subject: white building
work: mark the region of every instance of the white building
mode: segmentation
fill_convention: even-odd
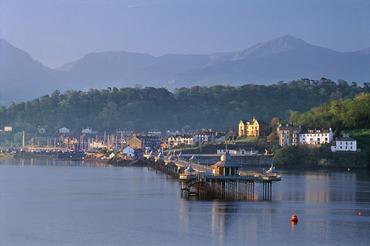
[[[169,148],[172,148],[176,146],[185,145],[194,145],[194,140],[193,135],[187,134],[180,134],[182,135],[177,135],[168,137],[168,142]]]
[[[12,130],[12,126],[4,126],[4,131],[7,132],[11,132]]]
[[[253,155],[258,154],[258,150],[251,149],[248,151],[244,149],[238,149],[234,150],[228,149],[227,150],[223,149],[218,149],[217,152],[217,154],[222,155],[222,154],[227,153],[231,155]]]
[[[97,131],[94,131],[90,128],[84,128],[84,130],[83,128],[81,132],[84,134],[97,134]]]
[[[313,145],[317,145],[329,143],[333,140],[333,134],[331,128],[327,129],[316,129],[312,130],[308,129],[307,131],[304,131],[299,134],[299,142],[300,144]]]
[[[129,146],[128,146],[122,150],[122,154],[127,156],[130,157],[135,158],[135,150]]]
[[[63,128],[59,128],[59,133],[62,134],[66,134],[70,133],[70,130],[68,128],[64,127]]]
[[[194,143],[214,143],[215,137],[214,133],[210,131],[200,131],[202,132],[197,132],[193,137]]]
[[[343,135],[343,137],[332,142],[331,150],[332,152],[343,151],[357,151],[357,141],[351,138],[349,138],[349,135]]]

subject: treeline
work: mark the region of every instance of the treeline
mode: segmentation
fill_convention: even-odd
[[[338,132],[348,129],[368,129],[370,121],[370,94],[360,93],[352,100],[350,99],[345,99],[340,98],[313,108],[307,112],[303,113],[296,111],[291,111],[290,122],[296,126],[300,125],[304,128],[310,127],[323,128],[332,128]]]
[[[178,129],[188,127],[192,129],[205,128],[211,128],[215,130],[224,130],[232,126],[236,127],[240,119],[249,119],[254,116],[268,122],[274,117],[285,119],[291,118],[294,124],[309,125],[310,121],[304,121],[306,115],[298,113],[307,111],[316,106],[336,100],[337,104],[329,107],[341,107],[350,102],[346,99],[353,99],[358,93],[369,93],[368,83],[361,87],[354,82],[350,85],[342,80],[336,82],[324,78],[314,81],[305,79],[293,81],[287,83],[281,82],[269,86],[248,84],[236,87],[219,85],[208,87],[195,86],[190,88],[180,88],[170,92],[163,88],[109,88],[101,90],[91,89],[87,92],[79,91],[67,91],[63,93],[56,91],[50,95],[46,95],[31,101],[13,104],[8,107],[2,107],[0,111],[0,127],[11,125],[15,131],[35,132],[38,126],[45,127],[48,132],[53,133],[63,126],[78,132],[85,127],[91,127],[95,130],[106,130],[127,129],[140,131]],[[350,118],[348,123],[355,118]]]
[[[342,153],[338,152],[332,153],[329,146],[323,146],[319,148],[310,148],[299,146],[286,146],[274,152],[274,163],[278,166],[283,166],[293,168],[301,167],[308,168],[326,167],[345,168],[358,168],[362,169],[364,168],[368,168],[368,152],[364,150],[360,152],[346,152]]]

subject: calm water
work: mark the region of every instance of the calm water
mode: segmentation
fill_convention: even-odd
[[[122,168],[88,165],[83,163],[46,160],[3,160],[0,166],[0,245],[320,245],[370,245],[370,179],[368,173],[342,172],[327,172],[283,173],[283,181],[273,184],[273,201],[222,201],[218,200],[200,201],[181,198],[178,181],[146,168]],[[290,218],[295,212],[300,220],[295,226],[291,223]]]

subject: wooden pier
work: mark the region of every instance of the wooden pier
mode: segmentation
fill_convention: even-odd
[[[214,165],[208,166],[182,160],[174,157],[159,161],[148,161],[149,165],[160,171],[178,178],[180,183],[181,193],[183,197],[187,197],[196,196],[201,199],[214,199],[237,200],[272,200],[272,184],[281,180],[281,176],[276,173],[262,172],[264,173],[250,172],[237,172],[237,165],[232,166],[232,162],[226,156]],[[217,163],[220,168],[220,170],[217,170]]]

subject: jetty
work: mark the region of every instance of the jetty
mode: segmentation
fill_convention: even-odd
[[[243,200],[272,200],[272,185],[276,182],[281,181],[281,177],[272,165],[269,170],[261,172],[243,171],[239,171],[240,165],[232,161],[229,154],[225,153],[221,156],[219,161],[212,165],[199,164],[195,156],[192,156],[188,161],[183,159],[181,153],[177,155],[171,153],[163,158],[148,158],[148,165],[155,169],[178,178],[180,183],[181,194],[185,197],[196,196],[200,198],[210,199]]]

